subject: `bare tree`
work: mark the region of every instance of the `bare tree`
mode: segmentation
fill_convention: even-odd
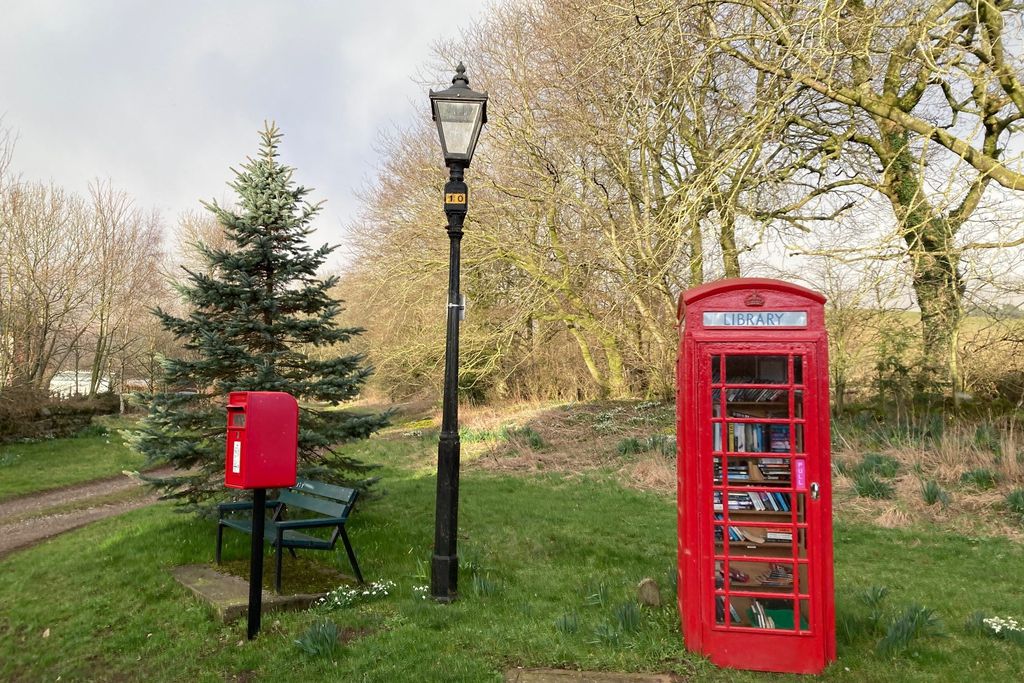
[[[105,375],[110,376],[111,363],[115,355],[128,350],[136,339],[131,327],[152,304],[160,255],[161,226],[158,214],[145,214],[135,206],[133,201],[125,192],[115,189],[107,181],[96,181],[90,187],[93,217],[93,248],[95,256],[90,282],[90,310],[93,316],[92,333],[94,340],[89,394],[95,396]]]
[[[957,236],[978,208],[992,180],[1010,190],[1024,189],[1019,157],[1008,157],[1007,150],[1019,149],[1020,121],[1024,113],[1024,91],[1021,87],[1019,42],[1006,38],[1021,29],[1021,8],[1011,3],[990,1],[907,0],[767,3],[760,0],[739,3],[729,0],[692,4],[717,38],[720,50],[755,70],[786,80],[823,99],[816,109],[793,112],[804,129],[821,136],[822,147],[870,159],[870,171],[856,179],[888,200],[901,234],[921,316],[926,382],[944,379],[954,392],[960,383],[957,362],[957,338],[963,316],[964,279],[961,260],[964,247]],[[1024,243],[1020,238],[991,245],[1000,247]]]

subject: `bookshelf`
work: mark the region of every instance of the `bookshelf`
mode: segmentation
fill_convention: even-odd
[[[803,400],[802,363],[794,362],[792,384],[788,356],[735,355],[725,358],[725,383],[712,389],[713,509],[716,559],[716,623],[724,626],[727,607],[730,626],[753,628],[794,628],[794,608],[803,628],[809,616],[806,601],[798,599],[798,591],[806,591],[808,576],[805,547],[800,530],[792,522],[804,520],[803,500],[792,491],[791,467],[792,455],[802,449]],[[713,358],[712,381],[718,384],[721,362]]]

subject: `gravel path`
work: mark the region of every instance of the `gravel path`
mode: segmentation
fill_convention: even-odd
[[[36,544],[48,538],[86,525],[92,522],[152,504],[158,499],[156,493],[148,493],[122,501],[102,503],[97,500],[111,495],[135,489],[143,485],[135,475],[124,474],[117,477],[90,482],[41,493],[22,496],[0,503],[0,559],[13,552]],[[165,476],[174,472],[170,467],[146,472],[151,476]],[[63,508],[69,505],[78,505],[77,509],[48,514],[47,511],[58,507]],[[89,500],[96,500],[96,504],[90,505]]]

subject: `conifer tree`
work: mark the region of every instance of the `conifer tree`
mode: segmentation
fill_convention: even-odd
[[[344,485],[368,486],[368,465],[340,455],[334,448],[351,440],[366,438],[388,422],[385,414],[356,414],[335,408],[338,404],[356,396],[372,370],[358,352],[320,360],[310,356],[311,349],[342,345],[363,330],[338,326],[337,318],[342,302],[330,296],[337,277],[320,278],[317,272],[334,248],[326,245],[314,250],[306,242],[312,231],[310,223],[321,207],[304,200],[309,190],[294,183],[293,169],[277,161],[281,131],[271,124],[264,127],[259,155],[246,161],[229,185],[237,195],[236,206],[230,209],[215,202],[203,203],[223,228],[229,246],[225,250],[195,244],[207,267],[191,271],[177,288],[190,312],[181,318],[159,308],[154,310],[162,325],[184,343],[185,357],[164,362],[166,390],[151,397],[148,414],[131,440],[150,462],[168,461],[179,473],[159,485],[167,496],[192,509],[223,493],[227,393],[234,391],[281,391],[291,393],[301,404],[327,405],[326,409],[300,407],[299,473]]]

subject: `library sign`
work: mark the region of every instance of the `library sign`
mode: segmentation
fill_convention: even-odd
[[[703,323],[705,327],[798,327],[803,328],[807,327],[807,311],[760,311],[756,312],[742,311],[709,311],[703,313]]]

